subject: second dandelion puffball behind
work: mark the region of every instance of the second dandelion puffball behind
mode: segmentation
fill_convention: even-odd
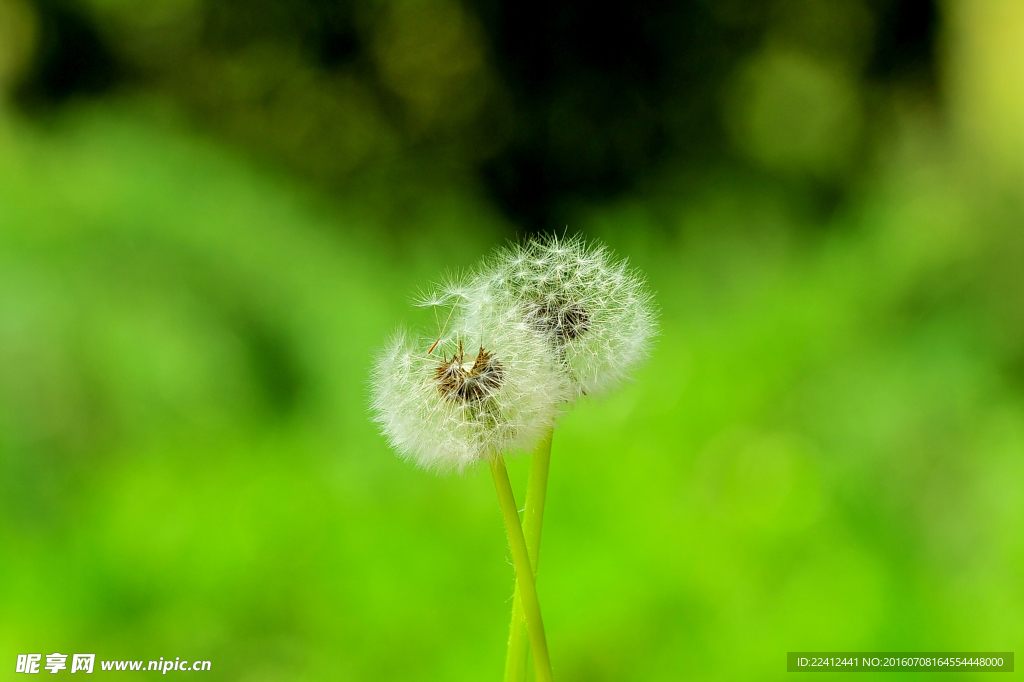
[[[590,245],[578,238],[564,239],[545,237],[497,250],[468,280],[447,284],[441,296],[461,307],[467,318],[482,326],[488,325],[488,317],[498,310],[513,309],[536,331],[546,338],[556,360],[570,382],[575,396],[600,394],[618,385],[646,357],[656,326],[652,300],[643,277],[623,260],[616,260],[604,245]]]

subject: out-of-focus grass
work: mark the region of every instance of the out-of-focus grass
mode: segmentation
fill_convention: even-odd
[[[486,471],[444,479],[412,469],[392,456],[366,416],[365,379],[373,349],[410,310],[408,295],[445,269],[468,265],[499,239],[500,223],[471,192],[425,190],[382,219],[357,196],[320,198],[135,110],[111,105],[68,113],[45,130],[6,120],[0,135],[0,659],[27,652],[95,652],[100,659],[212,659],[211,679],[482,680],[500,676],[513,578],[496,503]],[[1024,499],[1024,406],[1021,402],[1019,233],[1012,204],[1000,211],[937,148],[893,163],[849,210],[819,226],[783,192],[750,179],[726,176],[666,186],[615,205],[595,207],[583,230],[606,239],[648,274],[662,310],[663,335],[635,383],[604,401],[586,401],[563,419],[555,442],[539,584],[556,675],[561,681],[782,678],[786,650],[1012,650],[1024,637]],[[511,466],[521,492],[527,461]],[[389,221],[412,222],[420,229],[395,231]]]

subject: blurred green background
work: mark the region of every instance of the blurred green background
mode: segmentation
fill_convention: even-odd
[[[562,419],[555,437],[539,586],[558,681],[783,679],[787,650],[1022,651],[1024,620],[1024,5],[1014,0],[648,1],[604,9],[576,0],[553,5],[532,0],[0,0],[0,662],[10,675],[18,653],[96,653],[98,659],[211,659],[210,680],[498,680],[502,673],[514,575],[487,470],[441,479],[397,460],[368,419],[366,381],[373,351],[399,322],[424,322],[408,304],[415,290],[510,238],[551,230],[602,239],[647,274],[661,310],[662,336],[633,384],[603,401],[585,401]],[[528,457],[509,464],[521,496]]]

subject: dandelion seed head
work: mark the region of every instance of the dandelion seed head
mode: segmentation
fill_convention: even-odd
[[[523,244],[497,250],[474,275],[458,286],[464,297],[457,302],[467,318],[487,325],[488,311],[496,307],[516,309],[529,326],[547,338],[560,366],[568,376],[576,395],[600,394],[622,382],[647,355],[651,340],[656,331],[656,319],[652,299],[643,277],[623,260],[617,260],[606,247],[576,238],[547,237],[528,240]]]
[[[460,471],[473,464],[518,449],[530,449],[544,432],[553,427],[559,405],[572,394],[567,380],[553,360],[546,339],[510,311],[491,308],[486,325],[469,326],[464,318],[457,319],[441,339],[420,337],[400,330],[376,359],[371,385],[373,417],[398,453],[425,468],[443,472]]]

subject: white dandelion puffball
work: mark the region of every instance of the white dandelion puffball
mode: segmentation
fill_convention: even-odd
[[[614,259],[607,247],[587,243],[579,238],[543,237],[496,251],[467,284],[448,286],[442,290],[443,296],[463,309],[467,318],[485,324],[492,310],[513,307],[536,330],[546,337],[560,365],[569,378],[576,395],[597,395],[621,383],[647,355],[656,326],[652,297],[641,274],[629,267],[627,261]]]
[[[552,358],[547,341],[518,316],[491,311],[487,326],[470,328],[458,323],[441,338],[415,338],[403,331],[396,334],[377,359],[372,380],[372,404],[375,420],[399,454],[423,467],[442,472],[461,470],[478,461],[488,460],[510,450],[531,449],[542,434],[553,428],[559,405],[571,395],[571,388]]]

